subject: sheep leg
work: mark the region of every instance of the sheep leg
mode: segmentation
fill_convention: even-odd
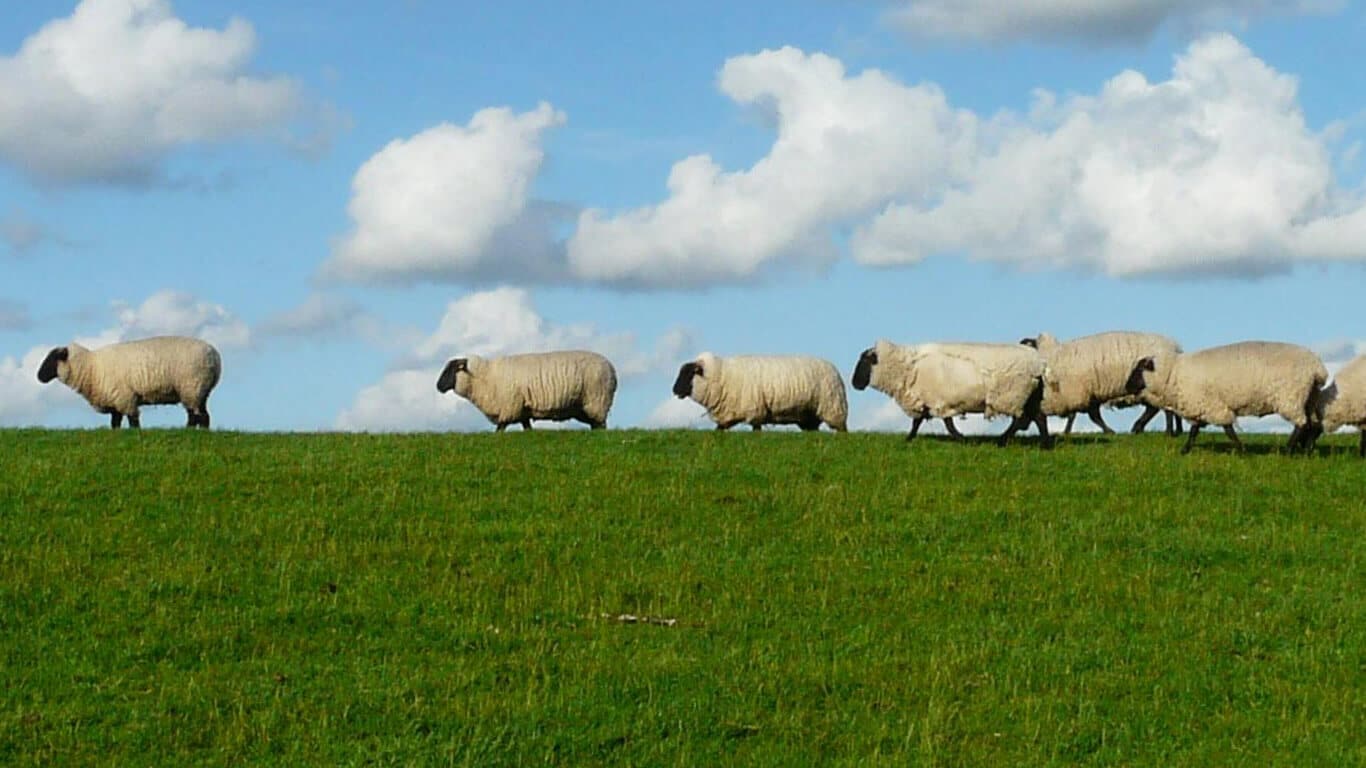
[[[110,428],[116,430],[121,428],[123,420],[123,415],[116,411],[110,413]]]
[[[1224,432],[1233,443],[1238,452],[1245,452],[1245,447],[1237,435],[1232,425],[1225,425],[1223,428]]]
[[[1296,425],[1292,432],[1286,447],[1286,453],[1295,454],[1302,445],[1305,438],[1308,425],[1303,427]]]
[[[1309,430],[1307,434],[1303,436],[1303,450],[1307,455],[1313,453],[1317,440],[1323,433],[1323,428],[1321,424],[1311,424],[1306,427]]]
[[[1102,429],[1103,434],[1114,434],[1114,430],[1105,423],[1102,417],[1099,403],[1092,403],[1088,409],[1087,414],[1091,421]]]
[[[908,442],[912,441],[916,436],[920,428],[926,417],[922,416],[913,417],[911,429],[907,435],[906,440]]]
[[[135,429],[140,429],[140,418],[139,414],[130,414],[127,416],[130,428]]]
[[[1136,420],[1131,429],[1132,434],[1143,434],[1147,426],[1160,410],[1152,405],[1145,405],[1143,414]],[[1167,427],[1168,433],[1170,436],[1170,429],[1171,417],[1169,412],[1167,418]]]
[[[1038,430],[1041,441],[1041,447],[1046,450],[1052,449],[1054,445],[1054,440],[1049,434],[1047,424],[1047,418],[1042,412],[1035,414],[1034,423]]]
[[[1181,451],[1182,455],[1190,452],[1195,442],[1197,436],[1200,430],[1205,425],[1199,421],[1191,421],[1188,438]]]
[[[1183,432],[1183,422],[1181,417],[1173,411],[1169,410],[1165,412],[1167,421],[1167,435],[1174,437],[1180,436]]]
[[[762,432],[762,424],[758,423],[755,423],[751,425],[753,432]]]
[[[962,440],[965,438],[957,428],[952,418],[950,417],[942,420],[948,434],[953,438],[957,440]]]
[[[1002,447],[1006,446],[1013,435],[1021,428],[1023,424],[1028,424],[1023,417],[1014,417],[1007,429],[998,439],[998,446]]]
[[[203,409],[199,415],[199,426],[206,430],[210,429],[210,415],[207,409]]]
[[[528,431],[532,430],[531,419],[529,418],[525,418],[520,421],[523,431]]]
[[[808,414],[803,420],[799,422],[799,428],[803,431],[818,431],[820,427],[821,421],[820,417],[815,414]]]
[[[505,431],[507,424],[503,423],[498,423],[496,426],[495,431],[500,433]]]
[[[1074,412],[1068,414],[1066,421],[1064,432],[1064,436],[1067,437],[1071,434],[1077,414]]]

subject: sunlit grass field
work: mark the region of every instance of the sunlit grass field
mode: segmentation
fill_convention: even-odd
[[[1006,448],[923,438],[908,446],[897,435],[589,431],[458,435],[298,435],[105,431],[0,431],[0,765],[257,763],[451,765],[1345,765],[1366,763],[1366,463],[1355,456],[1355,434],[1324,439],[1315,458],[1280,456],[1281,437],[1250,437],[1248,455],[1231,454],[1220,435],[1206,435],[1189,457],[1162,435],[1074,438],[1045,453],[1026,439]]]

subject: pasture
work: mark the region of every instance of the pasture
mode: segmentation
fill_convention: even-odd
[[[1162,435],[1070,438],[1044,453],[1028,437],[1007,448],[922,437],[909,447],[897,435],[617,431],[441,435],[280,434],[0,430],[0,765],[79,764],[797,765],[1341,765],[1366,763],[1366,462],[1355,457],[1356,435],[1327,436],[1311,459],[1279,455],[1284,436],[1249,436],[1249,455],[1233,455],[1221,435],[1205,436],[1189,457]]]

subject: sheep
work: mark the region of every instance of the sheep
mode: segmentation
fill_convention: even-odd
[[[1000,414],[1010,415],[1013,421],[998,440],[1003,447],[1019,429],[1036,424],[1044,447],[1051,447],[1046,419],[1042,411],[1046,365],[1043,358],[1037,351],[1021,345],[969,343],[933,343],[917,345],[901,345],[880,339],[876,344],[861,353],[852,380],[853,388],[861,391],[870,386],[892,397],[913,420],[907,441],[914,440],[924,419],[934,417],[946,420],[963,413],[983,413],[988,419]]]
[[[471,402],[501,433],[509,424],[520,423],[524,430],[530,430],[532,419],[562,421],[573,419],[587,424],[593,429],[605,429],[617,386],[617,375],[609,359],[592,351],[571,350],[511,355],[487,359],[474,355],[451,359],[440,374],[436,386],[440,393],[452,391]]]
[[[831,362],[819,358],[803,356],[760,356],[748,355],[721,357],[706,351],[694,359],[681,365],[672,389],[673,394],[680,399],[690,397],[706,408],[717,429],[724,431],[740,423],[748,423],[756,433],[766,424],[796,424],[804,431],[816,431],[823,422],[837,432],[846,432],[848,410],[845,387],[837,369]]]
[[[1175,340],[1158,334],[1113,331],[1076,338],[1061,344],[1052,334],[1042,333],[1035,337],[1022,339],[1019,343],[1037,349],[1044,357],[1048,367],[1043,405],[1044,414],[1067,417],[1064,435],[1070,435],[1077,414],[1083,412],[1107,435],[1114,432],[1102,419],[1100,408],[1104,403],[1118,408],[1138,404],[1142,400],[1125,395],[1125,386],[1134,365],[1141,358],[1162,353],[1179,353],[1183,350]],[[1144,402],[1145,412],[1133,425],[1133,433],[1142,433],[1149,422],[1161,409]],[[1166,410],[1167,434],[1172,437],[1181,433],[1180,417]]]
[[[1366,458],[1366,354],[1351,361],[1334,376],[1332,384],[1321,391],[1318,398],[1317,409],[1320,419],[1322,432],[1330,433],[1345,425],[1355,425],[1361,433],[1359,455]]]
[[[207,399],[221,377],[221,357],[213,346],[199,339],[175,336],[162,336],[113,344],[91,350],[77,343],[51,349],[37,372],[38,381],[45,384],[58,379],[85,398],[97,412],[110,415],[110,428],[119,430],[126,415],[131,428],[140,428],[140,405],[183,404],[187,413],[187,428],[210,428]]]
[[[1134,366],[1125,388],[1130,395],[1143,395],[1151,404],[1174,411],[1191,423],[1182,454],[1189,453],[1201,428],[1207,424],[1219,424],[1239,452],[1245,449],[1232,426],[1237,417],[1279,414],[1295,426],[1287,447],[1290,452],[1311,449],[1318,430],[1316,398],[1328,377],[1326,368],[1314,352],[1298,345],[1261,341],[1247,341],[1183,354],[1163,353],[1142,358]]]

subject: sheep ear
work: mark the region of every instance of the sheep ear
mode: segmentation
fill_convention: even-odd
[[[1038,342],[1037,338],[1033,337],[1027,337],[1021,339],[1018,343],[1022,345],[1037,349],[1038,347]]]

